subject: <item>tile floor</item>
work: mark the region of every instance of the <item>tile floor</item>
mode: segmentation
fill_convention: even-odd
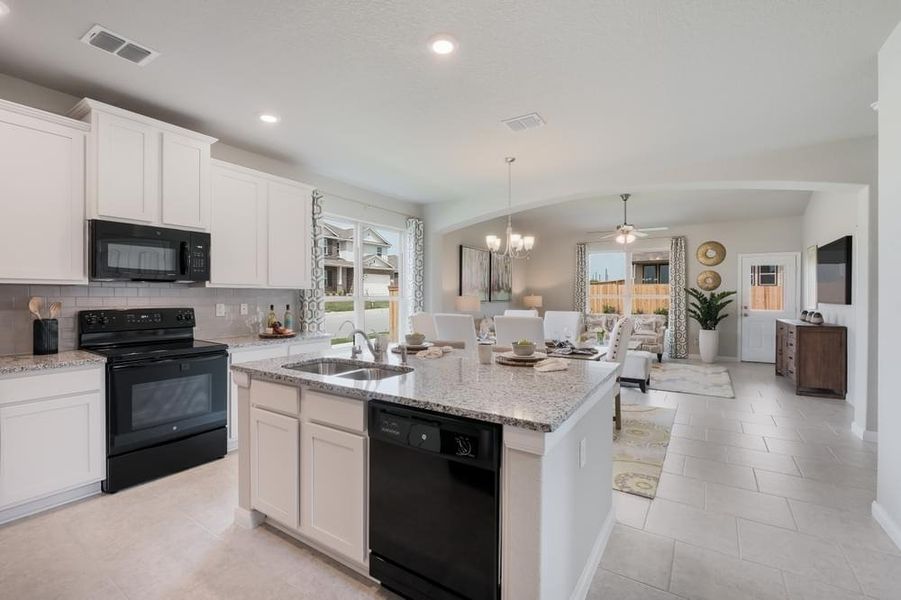
[[[901,599],[901,553],[868,515],[875,485],[875,446],[858,440],[848,432],[852,410],[843,402],[796,397],[768,366],[729,364],[737,399],[708,398],[667,392],[626,390],[624,401],[677,408],[676,425],[657,499],[652,501],[614,491],[618,522],[588,596],[591,600],[758,599],[823,600]],[[236,455],[223,460],[110,496],[99,496],[0,528],[0,598],[128,598],[311,598],[322,599],[395,598],[358,576],[268,528],[245,530],[231,524],[236,497]]]
[[[901,599],[901,553],[870,516],[870,504],[875,497],[876,447],[851,435],[852,408],[844,402],[795,396],[789,386],[766,365],[728,364],[737,398],[724,399],[650,390],[648,395],[629,389],[622,401],[677,408],[676,422],[656,500],[649,500],[614,491],[617,523],[588,597],[592,600],[610,599],[801,600]]]

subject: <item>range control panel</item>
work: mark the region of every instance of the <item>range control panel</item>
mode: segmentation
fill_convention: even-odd
[[[185,327],[194,327],[196,323],[193,308],[155,308],[147,309],[100,310],[83,311],[79,313],[79,331],[86,332],[126,331],[133,330],[162,329]]]

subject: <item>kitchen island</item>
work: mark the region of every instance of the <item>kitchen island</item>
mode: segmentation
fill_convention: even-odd
[[[368,517],[369,511],[367,404],[370,400],[498,425],[501,429],[500,470],[500,513],[501,597],[508,599],[584,598],[614,522],[611,485],[613,392],[619,365],[573,360],[566,371],[540,373],[530,368],[483,365],[456,350],[440,359],[411,358],[404,367],[398,355],[388,353],[386,378],[363,380],[296,370],[300,367],[332,363],[332,370],[374,366],[369,361],[347,361],[345,352],[328,351],[233,365],[233,375],[239,391],[238,418],[241,439],[252,441],[240,446],[238,522],[251,527],[265,521],[364,574],[369,575]]]

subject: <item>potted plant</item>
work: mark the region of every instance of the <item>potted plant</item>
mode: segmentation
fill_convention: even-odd
[[[700,290],[693,288],[685,289],[692,299],[687,313],[699,323],[701,330],[699,334],[699,345],[702,362],[713,363],[718,353],[718,332],[716,328],[719,323],[729,315],[723,312],[726,306],[732,302],[730,296],[735,295],[736,291],[711,292],[707,296]]]

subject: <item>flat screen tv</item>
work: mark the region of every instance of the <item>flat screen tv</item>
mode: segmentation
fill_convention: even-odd
[[[817,252],[817,301],[821,303],[850,305],[852,301],[851,293],[852,275],[852,236],[846,236],[820,247]]]

